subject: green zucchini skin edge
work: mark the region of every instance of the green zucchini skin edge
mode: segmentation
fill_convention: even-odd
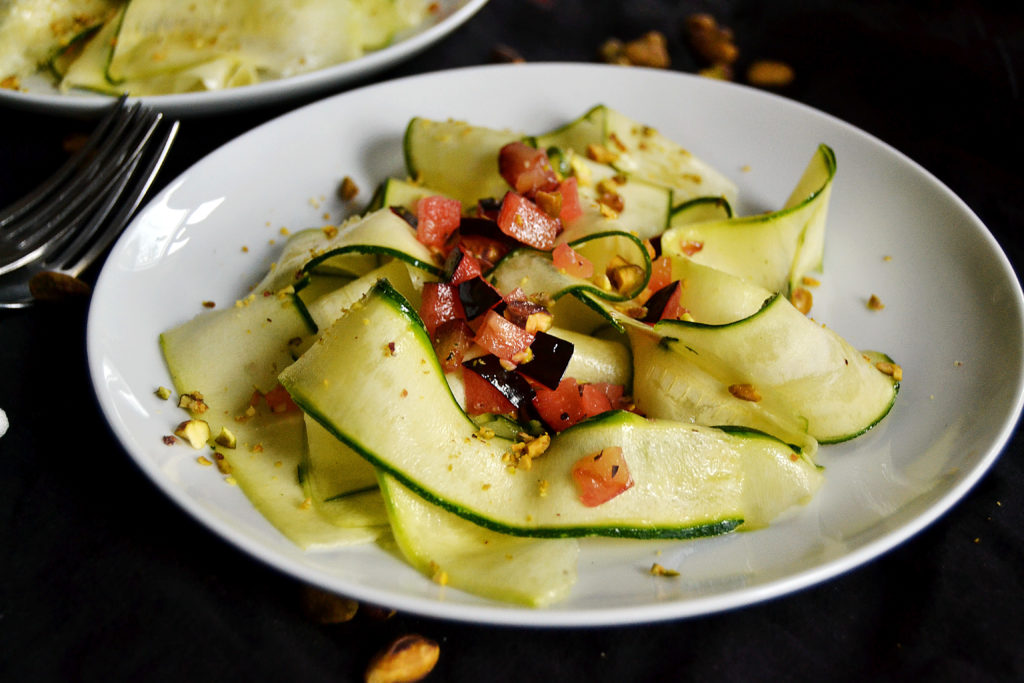
[[[358,453],[374,466],[387,473],[426,500],[444,509],[487,529],[515,536],[542,538],[567,538],[595,536],[641,539],[688,539],[723,534],[733,531],[744,522],[741,518],[719,520],[711,523],[674,527],[667,526],[646,528],[595,525],[529,529],[501,524],[451,503],[425,490],[402,472],[394,469],[366,449],[359,443],[336,430],[326,417],[313,408],[301,394],[293,394],[293,400],[309,415],[337,438]],[[371,291],[379,296],[389,305],[394,307],[408,319],[414,332],[424,343],[429,345],[429,336],[418,315],[406,299],[385,280],[378,280]],[[619,420],[624,411],[615,411],[591,418],[587,423]],[[472,425],[476,424],[463,412],[464,418]],[[433,362],[440,373],[440,365],[435,358]]]

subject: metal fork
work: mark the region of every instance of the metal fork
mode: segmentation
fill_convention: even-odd
[[[121,233],[152,183],[176,135],[178,122],[172,121],[164,125],[162,114],[122,96],[100,122],[83,147],[37,189],[0,212],[0,308],[24,308],[56,289],[67,287],[88,289],[77,278],[109,245]]]

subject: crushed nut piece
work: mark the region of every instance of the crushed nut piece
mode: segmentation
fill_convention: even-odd
[[[609,261],[605,273],[612,288],[617,292],[621,294],[633,291],[639,286],[647,274],[645,270],[639,266],[629,263],[617,255]]]
[[[303,613],[314,622],[321,624],[336,624],[350,621],[356,614],[359,608],[359,603],[354,600],[328,592],[312,586],[306,586],[301,590],[300,599]]]
[[[867,307],[872,310],[878,311],[883,310],[885,306],[878,296],[873,293],[868,300]]]
[[[346,175],[342,180],[338,188],[337,193],[339,198],[345,201],[349,201],[355,198],[359,192],[358,186],[352,178]]]
[[[30,295],[38,301],[57,302],[86,297],[90,294],[91,290],[89,285],[78,278],[67,274],[54,271],[40,271],[31,277],[29,284]]]
[[[491,54],[492,61],[498,63],[523,63],[526,61],[518,51],[508,45],[502,44],[498,44],[492,49]]]
[[[650,569],[650,574],[657,576],[670,577],[674,577],[679,576],[679,571],[668,569],[657,563],[653,563]]]
[[[361,612],[365,618],[379,622],[385,621],[395,616],[396,612],[394,609],[372,604],[363,604],[360,609]]]
[[[200,449],[205,447],[210,437],[210,428],[208,423],[203,420],[195,419],[190,419],[179,424],[174,431],[175,435],[187,441],[193,449]]]
[[[749,67],[746,74],[747,82],[757,87],[768,88],[781,88],[789,85],[795,80],[795,74],[792,67],[784,62],[771,60],[755,60]]]
[[[213,463],[205,456],[198,456],[196,460],[199,465],[204,466],[211,466]]]
[[[439,659],[440,649],[436,642],[416,634],[408,634],[393,641],[387,648],[375,655],[369,664],[365,677],[366,683],[409,683],[420,680],[431,672]]]
[[[218,452],[214,452],[214,459],[218,469],[221,473],[227,475],[231,473],[232,469],[229,463],[222,454]]]
[[[225,427],[221,427],[219,434],[215,438],[215,442],[219,445],[231,449],[235,448],[237,443],[235,435]]]
[[[542,211],[547,215],[554,218],[558,217],[561,211],[563,198],[560,191],[550,192],[538,191],[535,195],[535,202]]]
[[[671,65],[671,61],[665,36],[660,31],[651,31],[636,39],[625,43],[616,38],[609,39],[602,44],[599,50],[600,59],[606,63],[630,66],[641,66],[653,68],[667,68]]]
[[[586,156],[590,159],[599,163],[610,164],[618,159],[618,155],[609,150],[601,144],[589,143],[586,149]]]
[[[791,292],[790,300],[794,307],[799,311],[805,315],[809,313],[813,305],[813,295],[809,290],[803,287],[797,287]]]
[[[733,80],[734,76],[734,71],[732,66],[728,64],[715,64],[698,70],[698,75],[718,80],[729,81]]]
[[[170,446],[177,443],[177,438],[171,435],[166,435],[162,437],[163,444]]]
[[[430,568],[432,573],[431,580],[439,585],[444,586],[448,584],[448,575],[446,571],[442,570],[438,564],[432,561],[430,564]]]
[[[875,367],[884,374],[891,376],[897,381],[902,381],[903,377],[902,367],[893,363],[881,361],[876,363]]]
[[[762,397],[758,391],[751,384],[733,384],[728,387],[729,393],[739,399],[754,402],[760,401]]]
[[[204,413],[208,410],[208,406],[205,402],[201,393],[197,391],[180,395],[178,403],[178,407],[189,411],[195,414],[200,414]]]
[[[730,65],[737,61],[739,51],[733,40],[733,35],[730,29],[719,26],[714,17],[705,13],[700,13],[689,16],[686,23],[689,40],[692,48],[702,60],[713,65],[717,64]]]

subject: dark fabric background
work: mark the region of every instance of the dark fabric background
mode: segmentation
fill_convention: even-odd
[[[860,680],[1005,681],[1024,679],[1024,571],[1022,440],[1017,435],[986,478],[953,510],[907,543],[847,575],[787,597],[703,618],[618,628],[564,629],[496,628],[398,615],[383,623],[361,618],[337,627],[314,624],[299,609],[299,584],[253,560],[212,534],[173,505],[138,471],[107,430],[94,401],[84,362],[84,304],[0,313],[0,403],[11,419],[11,431],[0,440],[0,680],[49,681],[337,681],[360,680],[369,658],[395,636],[415,632],[439,641],[442,656],[429,681],[749,681]],[[735,31],[741,66],[758,55],[788,61],[798,78],[782,94],[840,117],[893,145],[934,173],[978,213],[1018,267],[1023,263],[1024,183],[1021,173],[1024,71],[1024,13],[1019,2],[757,0],[688,1],[494,0],[443,43],[374,80],[488,62],[498,44],[514,49],[529,61],[595,61],[599,44],[612,35],[627,40],[654,28],[666,33],[675,70],[694,71],[699,67],[684,38],[682,22],[693,11],[709,11]],[[0,204],[11,200],[41,180],[65,157],[61,142],[71,133],[89,131],[91,122],[0,108]],[[221,143],[303,102],[185,120],[160,182],[166,182]]]

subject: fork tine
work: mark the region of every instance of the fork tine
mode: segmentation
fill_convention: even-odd
[[[98,257],[123,230],[150,187],[169,150],[178,130],[178,121],[173,121],[160,134],[158,138],[150,142],[150,134],[139,143],[130,172],[126,174],[116,195],[111,197],[101,213],[92,218],[88,227],[80,232],[52,258],[45,260],[44,266],[76,277]],[[163,117],[157,114],[154,130]],[[109,212],[117,205],[117,211],[108,218]]]
[[[149,115],[136,103],[119,111],[120,115],[110,126],[106,126],[96,135],[91,138],[99,147],[90,149],[83,154],[71,172],[63,177],[62,182],[54,184],[47,183],[46,192],[41,192],[30,206],[40,208],[30,212],[22,210],[15,217],[25,219],[20,221],[12,219],[7,222],[5,231],[0,234],[5,241],[11,242],[22,237],[29,230],[36,234],[64,221],[69,215],[75,215],[81,206],[91,198],[91,192],[102,188],[105,180],[118,171],[119,162],[125,157],[124,150],[134,148],[141,127],[142,134],[152,126]],[[38,206],[45,200],[45,207]]]
[[[127,103],[127,95],[122,95],[117,101],[116,105],[102,118],[84,145],[51,176],[32,192],[0,210],[0,229],[4,228],[43,202],[85,163],[87,163],[91,154],[107,136],[110,130],[129,107]]]
[[[122,118],[106,128],[103,136],[94,136],[93,140],[100,142],[111,136],[114,140],[104,145],[84,164],[77,167],[72,177],[61,187],[51,187],[49,192],[40,194],[48,203],[35,211],[21,214],[22,220],[9,224],[6,230],[0,230],[0,247],[7,246],[6,251],[18,255],[4,263],[0,255],[0,274],[12,271],[30,261],[41,258],[58,247],[101,207],[109,202],[108,195],[116,198],[137,162],[136,158],[144,148],[162,117],[136,104],[124,110]]]

